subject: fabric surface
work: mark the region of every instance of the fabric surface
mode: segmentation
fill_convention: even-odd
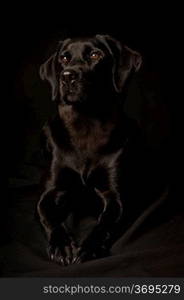
[[[29,185],[22,180],[13,183],[10,190],[9,221],[4,224],[3,231],[8,231],[9,236],[0,248],[0,262],[1,276],[6,277],[112,277],[131,277],[135,276],[139,277],[158,276],[184,276],[184,214],[181,205],[176,205],[177,199],[173,199],[172,193],[167,193],[154,204],[145,210],[134,223],[112,247],[111,256],[76,265],[64,267],[49,261],[45,250],[46,242],[43,232],[38,222],[35,217],[35,210],[39,195],[39,190],[37,185]]]

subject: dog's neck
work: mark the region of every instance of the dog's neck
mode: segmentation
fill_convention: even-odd
[[[82,153],[91,157],[92,153],[96,153],[100,149],[106,145],[109,141],[112,132],[117,125],[118,119],[117,115],[117,111],[111,111],[111,116],[106,118],[105,116],[101,119],[90,116],[85,116],[87,115],[75,109],[71,106],[65,105],[59,105],[58,108],[59,112],[59,116],[64,123],[70,137],[71,142],[75,148],[82,152]]]
[[[76,131],[80,125],[80,127],[85,127],[90,124],[93,125],[94,123],[98,123],[102,125],[102,126],[109,123],[117,123],[120,118],[120,108],[116,106],[114,106],[109,109],[103,110],[103,112],[100,111],[100,110],[94,113],[92,112],[94,111],[88,111],[82,108],[78,108],[74,106],[70,105],[59,104],[58,106],[58,110],[59,116],[64,122],[67,128],[74,127],[72,128],[76,127]]]

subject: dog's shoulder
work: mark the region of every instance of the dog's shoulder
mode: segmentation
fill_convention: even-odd
[[[43,126],[43,127],[41,131],[40,137],[41,149],[43,153],[45,158],[51,158],[51,156],[50,156],[52,152],[53,146],[52,132],[48,122]]]
[[[64,122],[57,116],[55,116],[55,117],[48,121],[44,126],[42,130],[43,131],[43,135],[46,141],[47,146],[51,151],[56,148],[65,149],[69,149],[71,146],[70,138],[67,130],[66,129]]]

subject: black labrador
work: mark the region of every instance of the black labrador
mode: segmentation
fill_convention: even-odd
[[[123,186],[128,186],[130,192],[135,189],[137,194],[139,183],[137,189],[130,184],[123,170],[126,166],[126,154],[132,139],[137,137],[137,126],[124,115],[122,105],[125,91],[132,74],[140,68],[142,61],[141,55],[109,36],[103,35],[97,35],[93,38],[67,39],[60,42],[57,50],[40,68],[41,79],[45,79],[50,83],[52,90],[52,99],[56,101],[58,109],[58,113],[44,128],[47,149],[51,155],[51,162],[44,191],[38,204],[38,215],[47,235],[49,244],[48,251],[51,259],[64,265],[81,262],[95,258],[108,255],[110,247],[117,238],[122,222],[126,222],[126,214],[121,212],[128,210],[124,204],[124,197],[128,199],[127,192],[121,192]],[[134,157],[128,169],[129,174],[132,172],[135,182],[139,176],[140,170],[135,174],[130,168],[134,164]]]

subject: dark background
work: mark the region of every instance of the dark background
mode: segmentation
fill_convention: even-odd
[[[0,220],[1,224],[1,243],[3,244],[17,239],[16,226],[23,227],[24,215],[30,217],[26,209],[21,209],[21,203],[33,198],[35,203],[38,197],[39,184],[44,163],[40,146],[40,135],[41,129],[48,118],[55,110],[55,104],[51,101],[49,86],[39,78],[39,67],[53,52],[58,41],[67,37],[84,36],[89,36],[97,34],[110,34],[131,48],[140,52],[143,58],[143,64],[139,73],[134,78],[125,103],[125,110],[129,116],[138,120],[146,134],[149,145],[160,159],[161,169],[165,168],[165,172],[171,192],[175,200],[175,206],[179,205],[179,210],[182,205],[181,197],[175,198],[177,180],[175,162],[176,138],[176,102],[172,92],[174,68],[177,59],[173,52],[177,50],[179,30],[176,20],[175,9],[172,5],[163,7],[150,2],[146,5],[141,6],[130,3],[129,7],[123,1],[119,7],[110,2],[100,8],[98,2],[86,2],[86,5],[60,2],[60,6],[50,2],[49,7],[44,6],[40,8],[31,4],[12,7],[8,12],[7,18],[4,24],[5,31],[6,59],[8,67],[6,67],[7,75],[6,101],[8,108],[4,124],[6,130],[5,137],[7,147],[4,147],[3,166],[5,163],[5,172],[9,180],[9,191],[1,201],[2,206]],[[23,217],[20,224],[15,220],[20,213]],[[5,266],[5,275],[14,274],[15,270],[7,271]],[[14,256],[18,258],[25,251],[21,250]],[[34,190],[34,196],[29,194],[30,189]],[[9,246],[8,255],[13,256]],[[22,232],[21,238],[24,244],[24,236]],[[6,264],[11,267],[11,261]]]

